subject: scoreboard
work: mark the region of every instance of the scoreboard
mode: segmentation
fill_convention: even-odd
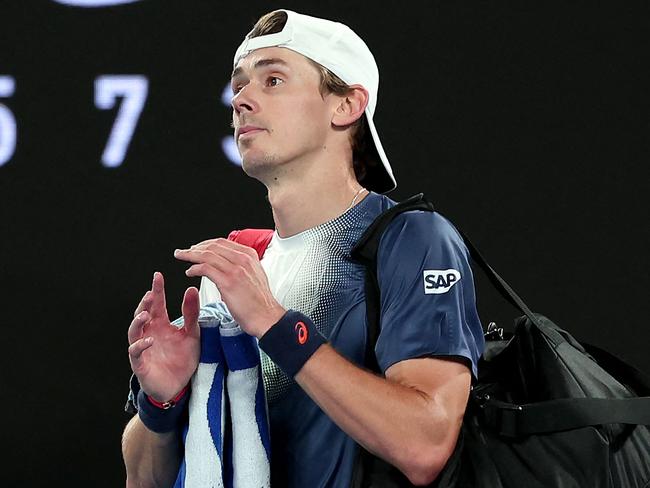
[[[130,143],[135,134],[139,118],[146,103],[149,85],[149,81],[145,75],[106,74],[98,76],[94,81],[94,105],[99,110],[107,110],[116,109],[115,117],[101,156],[101,164],[107,168],[115,168],[123,164]],[[0,104],[0,167],[10,161],[14,155],[18,136],[16,117],[7,104]],[[223,153],[227,160],[236,165],[240,166],[241,162],[236,145],[232,137],[224,136],[221,142]],[[14,77],[0,74],[0,98],[10,99],[16,89],[16,82]],[[232,95],[230,84],[226,83],[221,99],[225,106],[229,108]]]
[[[165,274],[169,315],[178,316],[183,290],[199,283],[184,276],[185,266],[173,258],[173,250],[244,227],[271,228],[273,221],[264,186],[244,175],[232,135],[229,79],[235,49],[260,15],[278,7],[340,20],[354,28],[369,45],[379,64],[380,86],[375,122],[399,185],[389,196],[398,200],[423,191],[439,211],[470,235],[490,262],[536,312],[543,313],[582,340],[599,345],[650,371],[645,345],[650,339],[644,317],[649,316],[650,181],[646,175],[650,152],[647,2],[607,2],[585,7],[569,3],[419,2],[396,5],[361,1],[218,2],[214,0],[0,0],[0,303],[3,340],[2,387],[11,399],[1,402],[7,424],[1,486],[125,486],[119,439],[128,417],[122,412],[130,374],[125,336],[133,311],[157,270]],[[508,329],[516,315],[490,288],[476,270],[478,306],[484,326],[493,321]],[[453,275],[428,279],[432,286],[452,286]]]

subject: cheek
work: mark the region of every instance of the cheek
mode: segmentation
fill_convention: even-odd
[[[306,135],[310,137],[319,139],[325,136],[327,131],[330,127],[330,120],[326,105],[322,99],[309,98],[302,100],[295,104],[290,116],[291,120],[290,124],[293,130]]]

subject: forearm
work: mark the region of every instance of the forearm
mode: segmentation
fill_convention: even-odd
[[[165,488],[173,486],[177,475],[182,455],[182,447],[179,434],[175,432],[159,434],[147,429],[136,414],[127,425],[124,432],[122,442],[122,450],[127,476],[126,488]]]
[[[458,434],[462,418],[451,415],[435,397],[403,384],[380,377],[362,369],[349,362],[326,344],[319,348],[305,364],[296,377],[296,381],[339,427],[367,449],[397,467],[415,484],[427,484],[435,478],[448,459]]]

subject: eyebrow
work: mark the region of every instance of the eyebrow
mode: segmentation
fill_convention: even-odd
[[[254,64],[253,69],[258,69],[265,66],[274,65],[280,65],[288,67],[288,63],[283,60],[279,58],[269,58],[265,59],[260,59]],[[231,79],[236,77],[240,75],[243,71],[240,65],[232,71]]]

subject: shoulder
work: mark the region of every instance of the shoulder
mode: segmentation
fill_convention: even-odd
[[[411,254],[419,250],[431,252],[451,251],[465,255],[467,251],[462,238],[452,223],[438,212],[431,212],[418,210],[405,212],[397,216],[385,231],[380,241],[378,254],[379,258],[388,256],[392,257],[397,253]]]

